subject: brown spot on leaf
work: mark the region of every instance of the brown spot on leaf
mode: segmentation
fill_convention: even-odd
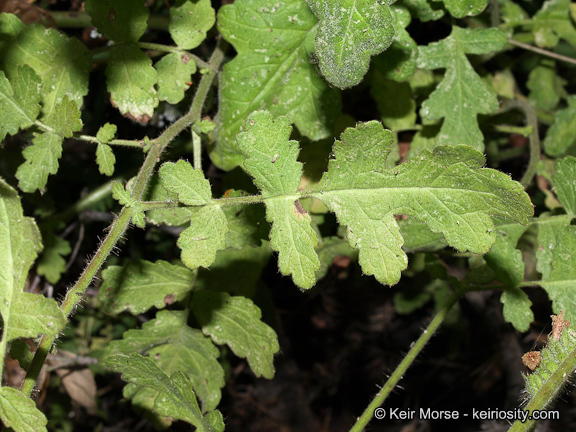
[[[170,294],[165,296],[164,301],[165,305],[170,305],[174,303],[175,301],[175,299],[174,294]]]
[[[294,212],[299,220],[308,215],[307,211],[304,209],[298,199],[294,203]]]
[[[522,356],[522,361],[525,366],[532,371],[533,371],[540,365],[541,359],[541,355],[539,351],[529,351]]]

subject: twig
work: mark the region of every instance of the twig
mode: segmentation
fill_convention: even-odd
[[[558,60],[570,63],[576,65],[576,59],[559,54],[527,44],[517,41],[513,39],[508,39],[510,44],[524,49],[544,55]]]

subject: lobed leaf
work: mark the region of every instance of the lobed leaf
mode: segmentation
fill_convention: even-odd
[[[59,160],[62,154],[62,146],[63,138],[56,134],[48,132],[46,133],[35,133],[32,141],[32,145],[24,149],[22,153],[26,160],[18,169],[16,173],[16,177],[19,181],[18,185],[21,190],[28,193],[45,189],[49,174],[56,174],[59,166]]]
[[[157,72],[152,66],[152,60],[135,45],[122,45],[112,50],[106,71],[108,91],[111,95],[111,101],[120,111],[124,115],[140,123],[145,124],[150,120],[159,101],[154,86],[157,81]]]
[[[53,111],[43,119],[44,123],[52,128],[54,133],[63,138],[69,138],[73,136],[73,133],[81,130],[83,125],[81,119],[81,113],[77,106],[73,101],[69,100],[68,96],[64,96],[61,102],[57,104]]]
[[[192,74],[196,73],[196,64],[188,54],[171,53],[166,55],[154,65],[158,74],[158,98],[172,104],[176,104],[184,98],[185,91],[189,88]]]
[[[529,330],[530,325],[534,320],[534,315],[531,309],[532,302],[524,291],[517,287],[506,287],[502,293],[500,301],[503,303],[503,315],[506,321],[511,323],[519,332],[525,332]]]
[[[99,168],[99,172],[104,175],[108,176],[112,176],[114,172],[114,167],[116,160],[114,153],[112,149],[109,145],[98,143],[96,151],[96,160]]]
[[[57,235],[52,231],[47,231],[42,228],[42,237],[44,245],[44,249],[40,258],[37,264],[37,271],[38,275],[43,276],[52,284],[56,284],[60,279],[61,275],[66,271],[66,261],[63,257],[68,255],[72,250],[68,241]]]
[[[46,431],[47,420],[45,416],[36,406],[35,401],[20,391],[11,387],[4,386],[0,388],[0,418],[4,426],[11,429],[16,432],[42,432]]]
[[[298,201],[297,193],[302,173],[302,164],[297,161],[299,150],[297,141],[289,141],[291,129],[289,120],[284,117],[273,119],[271,114],[266,111],[256,111],[246,118],[245,131],[237,136],[238,148],[246,155],[245,168],[254,178],[255,183],[261,191],[266,205],[266,219],[273,224],[270,234],[270,246],[279,253],[279,269],[285,275],[292,275],[295,283],[302,288],[310,288],[315,282],[315,273],[320,264],[314,248],[318,242],[316,234],[311,225],[311,218]]]
[[[198,47],[205,40],[207,31],[211,29],[215,22],[215,12],[211,5],[210,0],[178,0],[175,6],[170,8],[170,17],[169,30],[172,37],[179,47],[188,50]]]
[[[496,29],[465,29],[454,26],[449,37],[425,47],[420,47],[418,62],[418,67],[426,69],[446,68],[444,78],[426,101],[422,104],[420,113],[423,118],[429,120],[444,119],[440,132],[436,139],[437,145],[444,144],[451,145],[468,144],[483,152],[484,147],[483,136],[478,126],[477,115],[491,113],[497,110],[499,106],[495,93],[478,75],[467,59],[465,54],[485,54],[503,49],[508,39],[505,34]]]
[[[279,350],[277,336],[273,329],[261,321],[261,311],[250,299],[240,296],[231,296],[227,293],[203,290],[195,293],[192,302],[192,308],[204,334],[209,335],[217,345],[227,344],[238,357],[246,358],[250,367],[256,376],[262,376],[271,380],[274,375],[273,357]]]
[[[576,96],[570,96],[567,100],[568,104],[567,108],[557,111],[554,116],[554,120],[551,126],[548,130],[545,138],[543,142],[543,147],[546,153],[551,156],[556,157],[562,156],[566,153],[568,149],[576,144],[576,135],[574,132],[576,129]]]
[[[308,4],[319,20],[315,38],[315,53],[317,57],[320,70],[329,83],[342,89],[357,85],[362,79],[368,70],[371,57],[380,53],[389,47],[394,37],[394,28],[392,15],[388,3],[369,0],[307,0]]]
[[[41,88],[41,81],[32,68],[26,65],[20,67],[18,73],[11,84],[3,73],[5,72],[0,71],[0,111],[4,113],[10,113],[10,115],[3,115],[0,119],[0,142],[4,140],[6,134],[15,135],[20,129],[24,129],[33,125],[40,112]]]
[[[108,144],[112,140],[113,140],[117,132],[117,126],[113,124],[107,123],[99,129],[96,136],[97,139],[100,144]]]
[[[217,145],[212,150],[210,156],[217,166],[229,170],[241,164],[244,158],[235,141],[236,134],[241,131],[245,117],[255,109],[266,108],[275,116],[288,115],[302,134],[315,141],[330,136],[341,106],[339,92],[333,89],[318,75],[314,65],[309,61],[312,50],[316,19],[303,0],[287,0],[281,3],[272,3],[266,0],[237,0],[232,4],[224,6],[219,10],[218,27],[223,36],[232,44],[238,53],[235,59],[225,65],[220,75],[220,110],[218,118]]]
[[[224,425],[222,417],[219,411],[212,411],[207,416],[203,416],[190,382],[186,375],[180,372],[174,372],[170,378],[150,359],[139,354],[133,353],[129,355],[115,355],[108,358],[106,362],[113,370],[120,372],[125,380],[135,385],[154,389],[158,394],[154,403],[154,408],[160,415],[186,421],[195,426],[197,431],[205,432],[224,431]]]
[[[472,16],[480,14],[485,9],[488,4],[488,0],[442,0],[446,8],[450,13],[454,17],[459,18],[463,18],[467,16]],[[441,1],[439,0],[433,0],[436,1]]]
[[[178,195],[178,200],[186,205],[197,206],[206,204],[211,201],[212,195],[209,181],[204,176],[202,170],[195,170],[187,161],[180,160],[176,163],[166,162],[160,169],[160,176],[162,180],[162,185],[165,189]]]
[[[565,82],[556,72],[555,66],[555,62],[548,59],[539,61],[541,63],[531,70],[526,85],[530,91],[529,95],[529,99],[534,103],[536,107],[545,110],[554,110],[562,98],[565,94],[564,86]]]
[[[149,11],[145,4],[145,0],[124,0],[120,2],[112,0],[86,0],[85,5],[86,12],[91,16],[93,25],[106,37],[118,43],[130,43],[137,42],[144,33],[147,28],[147,23],[149,15]]]
[[[69,38],[55,29],[47,28],[39,24],[24,25],[14,14],[2,13],[0,17],[0,55],[3,61],[2,66],[9,80],[14,83],[18,78],[20,67],[26,65],[32,68],[40,78],[43,84],[41,89],[42,99],[42,112],[44,116],[49,115],[52,111],[66,96],[75,103],[78,108],[82,106],[84,96],[88,90],[88,75],[91,69],[91,56],[87,48],[77,38]]]
[[[201,331],[189,327],[186,322],[189,314],[185,311],[159,311],[154,319],[144,324],[141,330],[129,330],[125,332],[122,340],[114,341],[109,344],[102,356],[104,360],[115,354],[129,355],[136,352],[148,355],[164,373],[170,375],[177,371],[184,373],[190,380],[195,393],[202,401],[203,411],[210,411],[218,405],[221,397],[221,389],[224,385],[224,372],[217,359],[219,352],[210,339],[204,336]],[[129,384],[125,390],[134,398],[141,390],[135,389],[134,384]]]
[[[552,177],[556,194],[559,200],[563,205],[567,213],[572,216],[576,215],[576,158],[572,156],[568,156],[564,158],[556,160],[555,165],[556,172]]]

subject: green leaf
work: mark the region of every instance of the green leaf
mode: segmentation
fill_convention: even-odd
[[[114,354],[123,354],[128,355],[136,352],[148,355],[164,373],[170,375],[177,371],[184,373],[190,380],[196,394],[202,401],[203,412],[214,409],[219,403],[221,396],[221,389],[224,385],[224,372],[217,359],[219,352],[210,339],[204,336],[201,331],[190,327],[186,323],[188,315],[187,311],[159,311],[154,319],[144,324],[141,330],[127,330],[122,340],[114,341],[109,344],[103,355],[104,360]],[[127,391],[131,393],[135,386],[129,383]]]
[[[181,254],[181,258],[185,265],[191,269],[195,269],[199,267],[208,267],[213,263],[216,258],[216,251],[226,248],[226,235],[228,231],[228,226],[226,218],[220,206],[216,205],[212,205],[193,209],[190,221],[190,226],[183,231],[180,235],[177,242],[178,247],[182,250]]]
[[[528,331],[530,325],[534,320],[534,315],[531,309],[532,302],[530,300],[527,294],[518,287],[507,287],[502,293],[500,301],[503,303],[503,315],[506,321],[512,323],[515,328],[520,332],[524,332]]]
[[[318,59],[320,71],[331,84],[342,89],[357,85],[362,79],[368,70],[371,56],[378,54],[389,47],[394,36],[394,29],[392,16],[387,2],[376,2],[372,0],[333,0],[329,2],[321,0],[306,0],[319,21],[315,37],[315,53]]]
[[[127,309],[134,315],[142,314],[152,307],[161,309],[175,302],[185,299],[193,288],[195,274],[184,267],[171,264],[165,261],[148,262],[148,261],[139,260],[122,266],[111,266],[105,269],[102,274],[103,281],[98,297],[107,313],[118,314]]]
[[[398,2],[398,3],[406,6],[410,12],[412,16],[416,18],[422,22],[434,21],[440,19],[444,14],[444,10],[439,6],[437,1],[427,0],[402,0]]]
[[[416,119],[416,104],[413,98],[412,92],[408,83],[398,83],[382,76],[379,72],[376,71],[372,76],[371,96],[376,100],[384,125],[392,130],[407,129],[415,125]]]
[[[117,130],[117,126],[113,124],[107,123],[99,129],[96,136],[97,139],[100,144],[108,144],[112,140],[113,140],[116,134]]]
[[[427,251],[431,252],[443,249],[447,246],[446,240],[442,234],[432,232],[426,225],[426,224],[413,218],[407,218],[409,219],[399,221],[400,232],[404,240],[403,248],[406,252]]]
[[[532,29],[535,39],[536,44],[541,47],[553,48],[557,45],[560,39],[564,39],[574,48],[576,48],[576,31],[570,17],[570,0],[550,0],[545,2],[540,10],[534,15]]]
[[[488,3],[488,0],[442,0],[446,8],[450,13],[454,17],[458,18],[462,18],[468,16],[472,16],[480,14],[486,7]],[[436,1],[441,1],[439,0],[433,0]]]
[[[175,6],[170,8],[170,17],[169,30],[172,37],[179,47],[188,50],[198,47],[205,40],[207,31],[211,29],[215,22],[215,12],[211,5],[210,0],[178,0]]]
[[[416,67],[416,60],[418,56],[418,47],[416,43],[405,29],[411,23],[411,16],[407,9],[396,4],[391,7],[394,19],[393,23],[394,29],[394,39],[390,47],[380,55],[373,59],[374,63],[385,77],[400,82],[407,80],[414,74]]]
[[[32,141],[32,145],[24,149],[22,153],[26,160],[17,170],[16,177],[19,181],[19,187],[23,192],[31,193],[38,189],[41,190],[45,188],[49,175],[57,173],[59,165],[59,160],[62,154],[62,137],[53,133],[45,133],[39,134],[35,133]]]
[[[39,231],[33,219],[24,216],[19,197],[15,190],[0,178],[0,317],[2,321],[2,337],[0,341],[0,352],[2,356],[0,360],[0,370],[2,370],[3,358],[8,342],[14,339],[22,337],[36,338],[39,334],[56,335],[66,325],[66,319],[55,300],[46,298],[41,295],[24,292],[23,288],[30,268],[38,253],[42,248]]]
[[[469,63],[465,54],[485,54],[503,49],[508,39],[505,34],[496,29],[464,29],[454,26],[449,37],[421,48],[418,60],[418,67],[426,69],[446,68],[444,78],[426,101],[422,105],[420,113],[424,119],[432,120],[444,118],[441,130],[436,140],[437,144],[448,145],[466,144],[471,145],[482,152],[484,148],[483,136],[478,126],[477,114],[489,114],[500,108],[495,94],[479,76]]]
[[[42,432],[46,431],[47,420],[45,416],[36,406],[36,402],[17,389],[10,387],[4,386],[0,388],[0,418],[4,426],[11,429],[16,432]]]
[[[148,222],[156,224],[177,225],[182,225],[188,222],[195,210],[193,208],[185,207],[173,207],[169,208],[150,210],[146,212]],[[162,179],[157,174],[151,179],[145,200],[150,201],[177,201],[178,199],[177,194],[167,191],[162,185]]]
[[[236,355],[246,359],[255,375],[271,379],[274,375],[273,357],[279,350],[277,336],[273,329],[261,321],[261,311],[250,299],[239,296],[232,297],[226,293],[219,293],[211,291],[200,291],[195,293],[192,302],[192,309],[202,328],[203,333],[209,335],[217,345],[227,344]]]
[[[548,59],[540,60],[540,64],[531,70],[526,85],[530,91],[529,98],[535,105],[538,108],[545,110],[551,110],[555,109],[559,102],[561,97],[565,95],[564,85],[565,81],[556,73],[555,62]]]
[[[573,132],[576,131],[576,96],[570,96],[567,100],[568,104],[567,108],[557,111],[554,116],[554,120],[547,132],[543,144],[544,149],[547,154],[554,157],[558,157],[564,155],[567,150],[576,143],[576,134]]]
[[[111,101],[120,111],[123,115],[143,124],[147,123],[153,115],[154,109],[158,104],[158,97],[154,88],[157,81],[157,72],[152,66],[152,60],[136,46],[132,45],[117,46],[112,50],[106,71],[108,91],[111,95]]]
[[[188,54],[171,53],[166,55],[159,61],[155,65],[158,75],[158,98],[172,104],[176,104],[184,98],[185,92],[189,87],[189,83],[192,75],[196,72],[196,64]]]
[[[365,274],[374,275],[381,283],[392,284],[398,282],[402,270],[406,268],[407,258],[401,248],[403,242],[394,214],[406,214],[425,222],[431,231],[443,233],[449,245],[459,250],[469,250],[475,253],[487,253],[495,238],[494,225],[490,216],[499,216],[526,224],[527,218],[533,211],[530,201],[521,185],[511,180],[507,175],[494,170],[481,168],[484,164],[484,156],[468,146],[437,146],[432,153],[425,151],[417,158],[391,169],[382,169],[394,137],[377,122],[371,121],[345,131],[334,147],[335,159],[330,161],[328,170],[313,194],[335,212],[340,224],[347,226],[350,244],[359,250],[359,261]]]
[[[554,184],[556,194],[558,198],[563,205],[566,211],[570,215],[576,215],[576,158],[572,156],[568,156],[563,159],[557,159],[555,163],[555,168],[556,172],[552,177]]]
[[[264,207],[260,205],[240,205],[236,206],[225,206],[222,209],[227,218],[229,230],[226,237],[226,242],[227,248],[232,248],[241,249],[248,246],[257,247],[262,244],[262,239],[267,239],[268,235],[268,225],[265,219]],[[240,191],[228,190],[225,195],[228,198],[247,196],[246,192]]]
[[[132,203],[135,201],[131,198],[130,194],[120,182],[114,181],[112,184],[112,194],[113,198],[117,200],[120,205],[124,206]]]
[[[260,189],[265,200],[267,220],[273,224],[270,234],[270,246],[279,253],[279,268],[283,275],[292,275],[294,282],[302,288],[311,288],[315,282],[315,273],[320,264],[314,248],[318,242],[316,234],[311,225],[310,215],[299,205],[297,192],[302,174],[302,164],[297,161],[299,150],[297,141],[289,141],[291,131],[290,122],[286,117],[280,117],[274,120],[268,111],[256,111],[246,118],[245,132],[238,135],[238,146],[246,156],[244,167],[254,178],[254,182]]]
[[[121,373],[124,380],[142,387],[148,387],[158,392],[154,405],[155,410],[163,416],[186,421],[195,426],[197,431],[205,432],[224,431],[224,423],[220,412],[215,411],[204,417],[198,405],[195,393],[192,389],[191,383],[184,373],[176,371],[169,378],[152,360],[135,353],[130,355],[116,355],[109,357],[106,361],[107,365],[116,371]]]
[[[60,279],[61,275],[66,271],[66,261],[63,257],[68,255],[72,250],[68,241],[58,236],[51,230],[47,232],[42,228],[42,233],[44,248],[37,265],[37,271],[38,275],[43,276],[52,284],[56,284]]]
[[[561,218],[538,224],[537,270],[542,274],[541,286],[546,290],[552,302],[552,308],[555,313],[564,312],[568,320],[572,322],[576,319],[574,304],[574,287],[576,283],[576,227],[569,225],[569,219]]]
[[[112,149],[109,145],[99,143],[96,150],[96,160],[99,168],[99,172],[104,175],[108,176],[112,176],[114,172],[114,167],[116,160],[114,153]]]
[[[0,119],[0,142],[4,140],[6,134],[15,135],[19,129],[24,129],[33,125],[40,111],[41,89],[41,81],[32,68],[25,65],[19,68],[19,71],[12,83],[9,82],[4,73],[0,70],[0,111],[4,113],[10,113],[10,115],[3,115]]]
[[[39,24],[24,25],[15,15],[4,13],[0,15],[0,56],[3,62],[2,66],[9,80],[15,83],[19,78],[19,68],[24,65],[31,67],[41,79],[43,84],[41,89],[42,99],[42,115],[49,115],[55,107],[66,96],[80,108],[83,103],[83,96],[87,94],[88,88],[88,76],[92,66],[92,58],[87,48],[77,38],[69,38],[55,29],[47,28]]]
[[[57,104],[53,111],[48,116],[43,119],[44,123],[52,128],[54,133],[64,138],[69,138],[73,136],[73,133],[81,130],[83,125],[81,119],[80,120],[81,115],[80,111],[75,103],[64,96],[61,102]]]
[[[210,203],[212,198],[210,183],[205,177],[201,170],[195,170],[188,161],[180,160],[176,163],[166,162],[160,169],[160,176],[162,180],[162,184],[165,189],[178,195],[178,200],[184,204],[198,206]]]
[[[93,25],[106,37],[118,43],[126,43],[137,42],[144,33],[147,27],[147,22],[149,15],[149,11],[145,4],[145,0],[124,0],[120,2],[112,0],[86,0],[85,5],[86,12],[91,16]]]
[[[276,116],[287,115],[302,134],[313,140],[317,140],[331,136],[335,121],[339,114],[341,105],[339,92],[332,88],[319,76],[315,67],[309,60],[313,47],[316,19],[304,0],[287,0],[277,4],[264,0],[236,0],[234,4],[223,6],[218,14],[218,28],[223,35],[234,47],[238,53],[237,57],[225,65],[220,75],[220,110],[218,119],[217,142],[210,155],[216,165],[228,171],[244,162],[235,140],[236,134],[241,131],[246,116],[253,111],[264,107]]]
[[[524,264],[521,250],[516,249],[516,244],[527,228],[526,226],[514,223],[507,223],[504,221],[498,221],[496,228],[496,239],[494,244],[489,252],[484,257],[487,263],[494,271],[497,279],[501,282],[508,285],[516,285],[524,279]]]

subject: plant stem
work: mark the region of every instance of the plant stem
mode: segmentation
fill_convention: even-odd
[[[128,147],[133,147],[141,149],[145,147],[145,144],[143,140],[132,140],[116,139],[108,141],[107,145],[112,145]],[[96,137],[87,135],[75,135],[74,138],[79,140],[86,141],[94,143],[98,143],[98,139]]]
[[[513,39],[509,39],[509,43],[512,45],[540,54],[562,61],[570,63],[576,65],[576,59],[559,54],[530,45]]]
[[[495,131],[505,133],[523,135],[521,136],[528,137],[533,131],[532,126],[527,126],[521,127],[523,126],[500,125],[495,125],[492,127]]]
[[[220,39],[210,60],[209,72],[203,76],[193,100],[189,113],[170,126],[163,134],[153,141],[145,160],[139,172],[132,191],[132,198],[140,200],[153,173],[156,164],[165,148],[177,135],[196,121],[200,119],[202,109],[209,89],[224,58],[225,43]],[[123,207],[120,214],[111,225],[108,233],[78,280],[68,292],[60,307],[67,317],[71,315],[82,299],[84,293],[109,255],[128,228],[133,212],[133,208]],[[25,395],[30,396],[33,390],[47,355],[55,341],[56,337],[43,336],[34,355],[21,389]]]
[[[361,432],[374,415],[374,411],[381,406],[387,397],[404,375],[407,370],[419,354],[446,317],[449,312],[460,296],[460,289],[456,289],[444,304],[417,341],[413,345],[409,351],[393,373],[386,382],[383,388],[377,394],[361,416],[357,420],[349,432]]]

